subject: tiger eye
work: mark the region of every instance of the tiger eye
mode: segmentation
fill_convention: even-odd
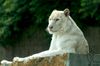
[[[55,21],[58,21],[60,19],[55,19]]]

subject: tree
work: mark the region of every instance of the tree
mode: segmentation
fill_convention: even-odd
[[[15,38],[20,40],[21,35],[24,34],[25,31],[31,29],[28,27],[32,26],[34,28],[33,30],[35,30],[35,28],[41,29],[39,28],[43,29],[47,26],[48,22],[47,23],[48,19],[48,18],[53,9],[64,10],[65,8],[69,8],[71,10],[71,14],[74,19],[78,25],[79,25],[81,29],[85,29],[83,28],[84,24],[86,26],[100,26],[100,14],[99,16],[100,9],[99,11],[100,5],[99,6],[100,2],[99,0],[72,0],[74,1],[68,0],[0,0],[0,44],[4,45],[9,44],[15,44],[12,42],[16,42]],[[31,30],[30,30],[31,33],[33,31]]]

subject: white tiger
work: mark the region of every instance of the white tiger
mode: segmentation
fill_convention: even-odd
[[[69,14],[70,14],[70,13],[69,9],[66,9],[63,11],[54,10],[51,14],[49,18],[49,23],[48,28],[47,28],[50,34],[53,34],[52,37],[51,45],[49,50],[53,50],[51,51],[56,50],[61,50],[68,53],[74,53],[81,54],[85,54],[89,53],[89,47],[87,41],[84,36],[82,32],[76,24],[74,20],[71,18]]]
[[[13,60],[14,61],[22,61],[26,62],[30,60],[31,59],[33,59],[37,57],[43,57],[55,55],[59,54],[68,53],[84,54],[88,54],[89,52],[89,47],[87,41],[84,36],[82,32],[78,27],[74,21],[70,16],[70,14],[69,16],[70,12],[69,9],[65,9],[64,11],[54,10],[53,11],[50,16],[48,22],[49,20],[49,23],[47,29],[50,34],[52,34],[52,38],[49,50],[45,51],[35,54],[32,55],[24,58],[15,57]]]

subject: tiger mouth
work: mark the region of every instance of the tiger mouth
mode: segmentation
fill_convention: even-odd
[[[49,29],[50,32],[57,32],[57,30]]]
[[[46,31],[51,32],[57,32],[57,30],[55,30],[47,28]]]

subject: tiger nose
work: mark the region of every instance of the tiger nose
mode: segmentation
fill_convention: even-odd
[[[54,26],[49,26],[50,29],[54,28],[52,27]]]

